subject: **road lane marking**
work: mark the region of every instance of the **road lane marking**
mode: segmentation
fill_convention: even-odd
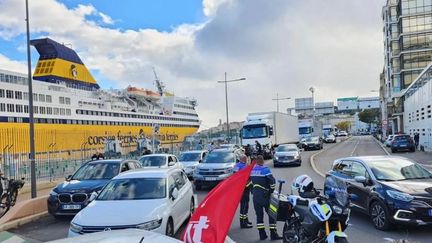
[[[355,146],[354,147],[354,148],[351,153],[351,156],[353,156],[360,142],[360,140],[358,140]]]
[[[351,139],[352,137],[349,138],[344,140],[340,142],[333,146],[329,147],[311,155],[310,159],[310,163],[312,167],[313,170],[320,176],[325,178],[325,174],[318,170],[318,169],[315,164],[315,156],[319,155],[319,154],[328,150],[331,148],[333,148],[338,145],[343,143]]]

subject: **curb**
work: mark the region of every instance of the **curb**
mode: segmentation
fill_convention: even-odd
[[[3,231],[10,230],[8,229],[16,228],[23,225],[37,220],[49,214],[48,213],[47,211],[36,214],[28,216],[23,218],[17,219],[10,222],[4,224],[0,226],[0,232]]]
[[[315,173],[316,173],[322,177],[326,178],[325,177],[325,174],[318,170],[315,164],[315,159],[314,161],[315,156],[316,156],[330,149],[331,148],[333,148],[351,139],[353,137],[349,137],[349,138],[344,140],[333,146],[322,150],[318,152],[313,154],[310,158],[310,162],[311,166]]]
[[[375,141],[384,151],[387,155],[391,155],[390,154],[386,148],[385,148],[383,144],[374,137],[373,137]]]
[[[63,181],[58,180],[60,181],[45,182],[38,184],[37,185],[37,190],[43,190],[55,187],[58,184]],[[31,186],[30,184],[26,184],[20,191],[19,189],[18,195],[29,193],[31,192]]]

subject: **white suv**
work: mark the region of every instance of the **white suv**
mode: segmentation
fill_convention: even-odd
[[[149,154],[151,155],[146,155],[139,158],[139,161],[144,168],[166,168],[171,167],[176,168],[183,169],[183,167],[176,156],[172,154]]]
[[[167,235],[172,237],[180,227],[189,217],[194,211],[197,200],[193,192],[193,186],[181,169],[173,168],[160,168],[155,169],[143,169],[122,173],[112,179],[102,190],[96,197],[96,193],[92,195],[90,204],[76,215],[71,222],[68,237],[70,237],[95,232],[133,228],[148,230]]]

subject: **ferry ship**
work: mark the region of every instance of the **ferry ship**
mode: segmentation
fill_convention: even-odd
[[[195,99],[178,97],[165,91],[163,83],[159,81],[155,72],[157,92],[136,87],[128,87],[122,90],[109,90],[101,89],[89,71],[74,50],[49,38],[31,40],[31,45],[35,47],[40,56],[33,74],[33,91],[35,126],[35,138],[36,152],[40,154],[55,151],[70,154],[75,151],[92,150],[106,150],[107,142],[113,142],[114,150],[124,154],[136,150],[140,141],[152,139],[154,135],[163,146],[181,143],[185,137],[195,133],[201,124],[195,108],[197,104]],[[29,153],[29,132],[28,81],[25,75],[4,70],[0,70],[0,154],[8,154]]]

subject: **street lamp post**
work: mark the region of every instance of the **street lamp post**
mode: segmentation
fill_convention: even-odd
[[[230,135],[229,120],[228,103],[228,99],[227,84],[231,82],[234,82],[246,80],[246,78],[241,78],[229,80],[227,80],[227,74],[225,71],[225,79],[222,81],[216,81],[219,83],[224,83],[225,85],[225,90],[226,108],[226,113],[227,131],[227,139],[229,140],[231,136]]]
[[[314,119],[315,113],[315,108],[314,95],[315,89],[314,87],[310,87],[309,90],[312,94],[312,110],[313,108],[312,114],[313,112],[312,116]]]
[[[277,112],[279,112],[279,101],[282,100],[287,100],[292,99],[290,97],[280,98],[279,99],[278,92],[275,99],[271,99],[274,100],[277,102]]]
[[[36,173],[35,168],[36,170],[35,159],[35,152],[34,129],[34,124],[33,101],[33,89],[32,85],[31,64],[30,39],[29,18],[28,0],[25,1],[26,13],[26,25],[27,47],[27,55],[28,77],[28,87],[29,109],[29,129],[30,151],[29,157],[30,161],[31,181],[31,198],[37,198],[36,179]]]

